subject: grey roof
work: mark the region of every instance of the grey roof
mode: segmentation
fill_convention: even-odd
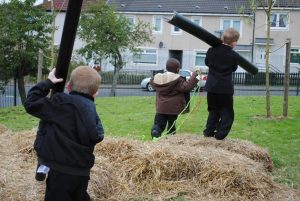
[[[245,8],[244,11],[245,14],[250,14],[251,12],[248,5],[248,0],[183,0],[124,0],[108,0],[107,2],[110,4],[114,4],[118,12],[171,12],[176,11],[180,13],[196,13],[219,14],[239,14],[239,11],[242,6]],[[299,1],[284,0],[280,0],[276,2],[276,7],[280,6],[281,7],[300,7]]]
[[[223,14],[221,13],[228,14],[237,14],[239,9],[241,5],[245,4],[246,5],[248,1],[246,0],[184,0],[186,1],[180,0],[110,0],[108,4],[115,4],[117,11],[124,12],[171,12],[176,11],[180,13],[214,13]],[[249,10],[245,12],[249,14]]]

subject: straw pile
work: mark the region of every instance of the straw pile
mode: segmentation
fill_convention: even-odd
[[[274,183],[267,167],[273,167],[271,159],[267,151],[249,142],[233,140],[218,141],[190,135],[178,135],[162,139],[156,143],[117,138],[106,138],[103,142],[96,146],[95,153],[96,158],[95,165],[92,170],[89,188],[89,192],[93,200],[127,201],[131,200],[142,201],[146,200],[161,201],[179,197],[191,201],[248,201],[252,200],[258,201],[262,200],[293,201],[300,200],[293,189],[289,189]],[[36,165],[36,159],[32,146],[35,134],[35,130],[19,133],[13,133],[5,128],[0,135],[1,142],[0,147],[0,194],[1,200],[14,200],[18,201],[43,200],[45,182],[35,182],[34,177],[34,172]]]
[[[273,163],[269,154],[267,150],[260,147],[248,141],[243,140],[231,139],[228,138],[224,140],[212,140],[212,138],[204,138],[200,140],[198,136],[186,135],[181,135],[180,137],[174,136],[162,138],[161,142],[170,144],[175,145],[182,145],[190,147],[191,146],[196,148],[199,147],[210,147],[216,149],[220,149],[227,150],[234,153],[241,154],[257,162],[263,163],[263,164],[267,171],[272,171],[274,167],[273,168]]]

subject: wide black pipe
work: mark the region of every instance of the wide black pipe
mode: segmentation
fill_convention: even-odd
[[[222,44],[222,41],[214,35],[195,23],[189,20],[188,18],[184,17],[176,12],[175,12],[173,16],[168,22],[173,25],[187,32],[203,41],[209,45],[213,47],[216,47]],[[240,66],[248,72],[254,75],[258,73],[258,68],[255,66],[253,64],[243,57],[237,53],[238,57],[238,65]]]
[[[65,85],[69,66],[72,54],[75,39],[79,20],[82,4],[83,0],[70,0],[68,4],[62,35],[59,51],[56,66],[56,77],[65,79],[64,80],[64,81],[56,84],[53,89],[52,93],[59,92],[63,92],[64,90]]]

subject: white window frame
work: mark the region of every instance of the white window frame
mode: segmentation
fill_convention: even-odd
[[[152,32],[155,34],[162,34],[163,30],[163,20],[162,16],[155,15],[154,17],[153,15],[153,28]],[[160,30],[155,30],[156,26],[155,27],[156,23],[156,19],[160,19]]]
[[[181,35],[182,34],[182,30],[181,29],[177,27],[179,30],[180,31],[175,31],[176,26],[172,25],[171,28],[171,34],[174,35]]]
[[[197,68],[206,67],[205,63],[205,59],[207,51],[208,50],[199,49],[195,49],[194,52],[194,66]],[[196,56],[197,58],[197,53],[199,53],[204,54],[203,59],[204,57],[204,65],[196,65],[196,60],[197,62]]]
[[[239,21],[240,23],[240,29],[236,31],[240,32],[239,33],[241,38],[242,34],[243,26],[242,20],[238,19],[230,18],[222,18],[221,21],[220,26],[220,30],[226,31],[224,29],[224,21],[227,20],[225,21],[230,21],[230,26],[228,26],[234,28],[233,26],[233,22],[235,21]]]
[[[299,54],[300,57],[300,47],[291,47],[291,51],[290,54],[294,53]],[[297,49],[298,51],[299,52],[295,52],[292,50]],[[298,64],[300,63],[296,63],[291,61],[292,64]]]
[[[196,23],[195,22],[195,20],[199,20],[199,24],[197,25],[202,26],[202,18],[200,17],[192,17],[192,22]]]
[[[135,25],[136,21],[136,16],[132,15],[126,15],[124,16],[128,19],[133,19],[133,25]]]
[[[155,50],[155,53],[149,53],[147,54],[155,55],[155,63],[137,62],[136,62],[134,57],[135,57],[133,54],[132,62],[137,65],[157,65],[158,61],[158,50],[157,48],[153,48],[139,47],[140,51],[141,51],[140,54],[144,54],[147,53],[147,50]]]
[[[271,15],[277,15],[276,25],[277,26],[273,27],[271,25],[270,23],[270,30],[275,31],[288,31],[289,29],[289,24],[290,14],[286,12],[274,12],[276,13],[271,13]],[[280,27],[279,24],[280,15],[287,15],[287,22],[286,27]]]

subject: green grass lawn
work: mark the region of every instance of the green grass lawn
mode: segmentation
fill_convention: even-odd
[[[281,118],[283,98],[278,96],[271,98],[271,105],[272,119],[265,119],[266,110],[265,107],[265,97],[250,97],[246,96],[242,97],[238,96],[234,98],[235,120],[231,132],[228,137],[248,140],[268,149],[273,159],[275,166],[274,176],[277,181],[293,187],[300,188],[300,97],[289,97],[289,113],[288,118]],[[155,111],[155,97],[105,97],[96,99],[96,106],[104,127],[107,136],[126,136],[132,138],[144,140],[150,140],[150,130],[153,122]],[[191,109],[196,105],[200,106],[192,112],[180,116],[177,123],[178,133],[191,133],[201,136],[205,125],[207,116],[206,105],[206,98],[202,96],[192,97]],[[22,106],[6,108],[0,109],[0,124],[3,124],[11,130],[16,131],[29,130],[37,126],[38,120],[25,112]],[[200,97],[200,104],[195,104],[199,102]]]

